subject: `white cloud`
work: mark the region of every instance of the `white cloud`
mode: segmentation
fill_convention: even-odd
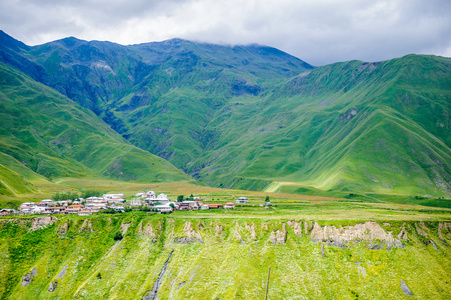
[[[3,0],[0,4],[0,28],[14,37],[28,44],[38,44],[69,36],[90,40],[108,40],[123,44],[131,44],[163,40],[177,37],[214,43],[239,44],[258,43],[276,47],[315,65],[354,59],[373,61],[388,59],[410,53],[421,53],[449,55],[451,44],[451,2],[447,0],[375,0],[371,1],[353,0],[338,1],[328,0],[270,0],[215,0],[178,0],[166,1],[130,0],[126,1],[112,0],[81,0],[77,1],[61,0],[57,1],[49,0],[38,1],[30,0]]]

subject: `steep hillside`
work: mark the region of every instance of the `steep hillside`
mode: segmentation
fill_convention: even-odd
[[[274,219],[267,221],[258,219],[158,217],[141,214],[129,214],[120,216],[40,218],[0,220],[0,298],[5,299],[57,299],[66,298],[89,299],[155,299],[155,294],[161,299],[264,299],[269,268],[269,299],[334,298],[339,295],[344,298],[397,299],[410,295],[422,299],[446,299],[451,296],[450,275],[451,259],[449,249],[451,224],[447,222],[364,222],[322,221]],[[123,234],[123,240],[114,239],[117,233]]]
[[[188,177],[164,160],[131,145],[93,114],[50,88],[34,81],[25,75],[10,67],[0,63],[0,159],[2,174],[20,174],[26,179],[40,178],[44,177],[50,179],[57,177],[96,177],[100,176],[125,180],[150,181],[164,181],[187,180]],[[6,175],[10,180],[16,178]]]
[[[403,58],[376,64],[363,63],[358,61],[325,66],[303,74],[289,81],[266,97],[250,97],[241,101],[243,105],[231,106],[214,117],[210,128],[217,128],[221,133],[215,148],[193,163],[189,171],[200,170],[200,178],[211,184],[227,186],[265,185],[274,180],[277,185],[271,184],[273,191],[285,185],[312,186],[323,189],[363,190],[382,192],[449,194],[451,190],[450,108],[451,92],[451,59],[422,56],[408,56]]]
[[[177,39],[164,42],[125,46],[112,43],[68,38],[38,46],[30,47],[0,32],[4,42],[0,49],[0,59],[48,85],[94,112],[132,144],[168,160],[178,168],[209,185],[247,189],[301,193],[315,189],[444,196],[451,194],[451,142],[449,113],[451,100],[451,60],[447,58],[413,55],[378,63],[351,61],[314,68],[306,63],[276,49],[257,45],[230,47],[196,43]]]

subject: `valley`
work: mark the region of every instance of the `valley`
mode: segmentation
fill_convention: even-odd
[[[70,105],[86,111],[115,138],[130,144],[124,150],[134,145],[134,153],[105,160],[82,158],[82,153],[106,153],[106,147],[90,152],[88,144],[75,148],[71,146],[75,141],[72,135],[57,133],[50,141],[52,150],[75,159],[65,171],[32,168],[45,177],[65,177],[84,176],[80,163],[93,170],[96,176],[141,182],[153,178],[164,179],[158,167],[138,175],[144,152],[159,156],[201,184],[224,188],[273,191],[287,193],[327,193],[331,191],[361,193],[413,195],[436,198],[449,198],[451,177],[450,117],[450,58],[421,55],[412,55],[381,62],[350,61],[315,67],[278,49],[256,45],[230,47],[199,43],[176,39],[162,42],[125,46],[107,42],[79,40],[73,37],[31,47],[1,32],[0,61],[16,69],[7,72],[24,72],[30,81],[40,82],[78,105]],[[13,146],[1,151],[25,162],[30,161],[30,154],[20,153]],[[183,175],[174,170],[171,180],[183,179]],[[52,161],[52,169],[62,162]],[[6,81],[3,88],[11,88]],[[15,114],[9,111],[8,118]]]
[[[258,45],[234,46],[206,44],[179,39],[125,46],[109,42],[86,41],[70,37],[35,46],[28,46],[0,30],[0,209],[13,210],[28,202],[21,214],[0,216],[0,299],[264,299],[268,287],[268,299],[397,299],[411,297],[418,299],[449,299],[451,295],[451,121],[449,116],[451,99],[451,58],[428,55],[410,55],[381,62],[346,61],[316,67],[275,48]],[[97,197],[88,204],[81,202],[55,212],[56,202],[42,200],[63,195],[90,194],[121,194],[120,201]],[[165,202],[179,203],[187,209],[156,208],[164,197]],[[234,206],[230,209],[193,209],[201,202],[210,208]],[[179,201],[184,198],[200,200],[196,205]],[[140,197],[149,190],[157,193],[150,198]],[[235,203],[240,196],[248,199],[248,203]]]

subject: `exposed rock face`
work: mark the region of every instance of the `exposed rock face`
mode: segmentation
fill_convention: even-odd
[[[66,234],[69,228],[69,224],[67,220],[66,222],[65,222],[59,226],[58,230],[58,234],[61,235]]]
[[[287,236],[287,232],[285,223],[282,223],[282,230],[278,230],[271,232],[270,239],[269,238],[270,242],[274,245],[279,244],[285,244]]]
[[[22,286],[27,286],[32,282],[32,278],[36,276],[37,276],[37,269],[35,266],[31,271],[22,277]]]
[[[391,232],[387,233],[385,231],[377,222],[372,222],[368,221],[363,224],[357,224],[354,226],[346,226],[341,228],[337,228],[334,226],[326,226],[322,227],[317,223],[315,223],[311,236],[311,240],[314,242],[326,242],[332,245],[342,247],[347,243],[364,241],[371,244],[376,241],[380,241],[389,247],[403,247],[402,243],[392,236]],[[376,246],[372,245],[371,248],[382,248],[382,245]]]
[[[139,225],[137,233],[141,235],[145,235],[149,236],[153,238],[156,236],[152,226],[153,225],[149,224],[143,230],[143,226],[142,221]]]
[[[215,236],[219,236],[222,232],[223,230],[223,226],[221,225],[216,225],[215,232]]]
[[[190,221],[186,221],[184,228],[184,232],[186,235],[186,237],[178,238],[174,239],[174,242],[183,243],[183,244],[196,242],[203,243],[202,237],[201,237],[200,233],[195,231],[192,226]]]
[[[239,226],[238,222],[236,222],[235,232],[234,233],[234,237],[240,240],[240,243],[244,244],[245,243],[240,234],[238,230]]]
[[[57,276],[58,280],[60,278],[63,278],[65,276],[68,266],[67,264],[60,272]]]
[[[148,291],[146,295],[141,299],[145,300],[154,300],[158,299],[158,292],[160,287],[163,280],[164,275],[167,269],[168,264],[173,253],[172,251],[169,255],[168,259],[165,262],[159,275],[157,280],[155,282],[151,291]]]
[[[56,289],[58,285],[58,281],[56,280],[54,280],[54,281],[50,283],[48,290],[48,292],[52,292]]]
[[[420,228],[415,222],[415,227],[418,234],[426,238],[428,238],[428,236],[425,230],[427,230],[427,229],[422,221],[421,223],[420,221]]]
[[[268,227],[267,223],[262,223],[261,228],[267,230],[268,230]]]
[[[249,231],[251,235],[251,239],[255,239],[254,240],[256,239],[255,226],[254,224],[250,225],[249,226],[246,222],[245,225],[246,230],[248,230]]]
[[[405,228],[405,224],[404,222],[403,227],[401,231],[398,235],[397,237],[401,240],[408,240],[408,237],[407,232]]]
[[[294,221],[289,221],[287,222],[289,226],[293,228],[294,230],[295,235],[299,237],[302,237],[302,220],[298,222]]]
[[[123,223],[122,225],[121,223],[121,228],[123,236],[127,231],[128,229],[131,225],[131,223]]]
[[[80,229],[79,228],[79,233],[83,232],[87,229],[88,229],[92,232],[93,232],[92,227],[91,221],[89,219],[85,219]]]
[[[440,222],[439,225],[438,230],[438,234],[440,238],[442,241],[446,241],[443,235],[444,233],[447,237],[451,235],[451,223],[445,222]]]
[[[32,225],[30,229],[31,231],[39,229],[44,228],[52,224],[57,221],[57,218],[55,217],[37,217],[32,220]]]
[[[412,292],[410,290],[403,280],[402,278],[401,281],[401,288],[404,294],[408,296],[413,296]]]

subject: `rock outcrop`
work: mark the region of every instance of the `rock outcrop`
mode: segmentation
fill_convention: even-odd
[[[245,229],[249,231],[251,235],[251,239],[255,240],[256,238],[255,226],[254,224],[250,225],[247,224],[247,222],[245,222]]]
[[[121,224],[122,235],[124,235],[127,231],[128,229],[131,225],[131,223],[125,223]]]
[[[451,223],[447,222],[440,222],[438,228],[438,234],[440,239],[446,243],[444,236],[444,235],[448,237],[451,235]]]
[[[418,234],[426,238],[428,238],[428,234],[425,232],[430,230],[425,226],[426,225],[422,222],[418,222],[420,223],[415,223],[415,227]]]
[[[33,218],[32,223],[30,230],[34,231],[35,230],[41,229],[53,224],[55,222],[58,220],[56,217],[35,217],[37,218]]]
[[[404,240],[408,240],[408,237],[407,232],[405,228],[405,224],[404,222],[402,230],[400,232],[397,237],[399,238],[397,239]]]
[[[285,223],[282,223],[282,230],[278,230],[271,232],[270,238],[269,240],[273,245],[280,244],[286,244],[287,232]]]
[[[287,222],[290,227],[293,228],[295,235],[299,237],[302,237],[302,220],[298,222],[294,221],[289,221]]]
[[[401,288],[404,294],[411,297],[412,296],[413,296],[412,292],[410,290],[403,280],[402,278],[401,280]]]
[[[58,285],[58,281],[56,280],[54,280],[54,281],[50,283],[48,290],[48,292],[54,292]]]
[[[59,235],[63,235],[66,234],[69,228],[69,222],[67,221],[63,223],[58,227],[58,231],[57,231]]]
[[[151,224],[148,224],[143,230],[143,223],[141,222],[138,227],[138,231],[137,233],[141,235],[145,235],[154,238],[156,237],[156,235]]]
[[[93,232],[92,228],[92,224],[90,220],[89,219],[85,219],[82,225],[79,230],[79,233],[83,232],[87,229],[91,230],[89,231],[92,232]]]
[[[201,237],[200,233],[194,230],[192,226],[190,221],[186,221],[184,228],[184,232],[186,236],[187,237],[176,238],[175,237],[174,242],[181,243],[185,244],[190,243],[196,242],[203,243],[202,237]]]
[[[37,276],[37,269],[35,266],[31,271],[22,277],[22,286],[27,286],[32,282],[32,278],[36,276]]]
[[[68,266],[67,264],[60,272],[57,276],[58,280],[60,278],[63,278],[65,276]]]
[[[240,240],[240,243],[244,244],[245,243],[240,234],[238,230],[239,226],[238,222],[236,222],[235,230],[234,235],[234,237]]]
[[[385,245],[388,247],[403,247],[401,241],[393,237],[391,232],[387,233],[385,231],[377,222],[368,221],[363,224],[357,224],[353,226],[345,226],[337,229],[335,226],[327,226],[321,227],[316,221],[311,236],[311,240],[314,242],[325,242],[331,245],[342,247],[351,242],[366,242],[368,247],[372,249],[381,249]]]
[[[219,236],[222,232],[223,230],[223,226],[221,225],[216,225],[215,230],[215,236]]]

